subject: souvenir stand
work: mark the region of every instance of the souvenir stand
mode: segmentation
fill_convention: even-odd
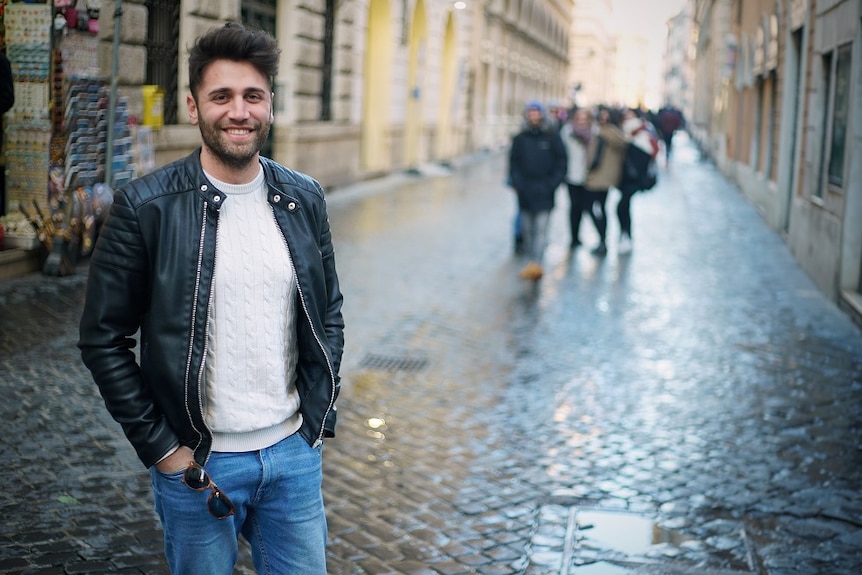
[[[120,185],[135,175],[126,101],[119,99],[115,111],[114,149],[109,154],[107,146],[109,87],[99,68],[99,0],[56,0],[43,3],[8,2],[5,7],[7,54],[12,65],[16,102],[6,119],[7,211],[18,210],[27,216],[48,255],[42,271],[52,276],[72,273],[75,261],[91,252],[100,220],[106,213],[112,192],[104,182],[106,161],[113,161],[114,185]]]

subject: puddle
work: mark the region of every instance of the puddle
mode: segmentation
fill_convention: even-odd
[[[571,572],[577,575],[631,575],[631,570],[616,566],[603,561],[575,568],[569,572]]]
[[[538,522],[531,543],[530,565],[541,569],[535,572],[578,575],[622,575],[631,571],[614,565],[615,561],[629,564],[649,564],[681,556],[693,542],[679,532],[658,525],[648,517],[630,512],[581,508],[575,505],[549,504],[541,507],[537,518]]]
[[[686,540],[680,533],[661,528],[649,519],[633,514],[620,512],[588,510],[578,510],[577,515],[577,538],[580,546],[592,549],[617,552],[629,556],[646,556],[660,544],[680,545]]]

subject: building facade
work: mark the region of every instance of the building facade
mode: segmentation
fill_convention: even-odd
[[[162,165],[191,151],[199,143],[198,131],[187,122],[186,97],[188,91],[186,49],[204,30],[228,20],[239,20],[266,29],[278,37],[282,50],[281,64],[275,87],[275,120],[266,153],[286,165],[311,174],[327,186],[335,186],[433,162],[445,162],[467,153],[504,144],[519,124],[524,100],[531,98],[545,100],[565,98],[572,0],[341,0],[126,0],[123,4],[119,91],[129,99],[131,115],[143,116],[145,104],[141,85],[157,85],[164,97],[164,125],[155,134],[156,165]],[[102,35],[105,70],[110,56],[111,22],[104,22]]]
[[[822,289],[857,317],[862,317],[862,173],[862,3],[858,0],[822,0],[811,3],[800,0],[790,3],[792,20],[791,39],[805,47],[806,36],[808,43],[800,68],[799,105],[794,133],[799,136],[800,146],[791,157],[799,159],[786,178],[792,191],[789,219],[788,242],[794,254]]]
[[[692,108],[687,124],[689,131],[704,151],[708,154],[722,167],[726,166],[728,128],[728,111],[731,95],[730,91],[736,47],[729,33],[731,0],[697,0],[695,4],[693,41],[694,45],[694,71],[695,81]]]
[[[693,65],[695,61],[694,54],[693,20],[692,16],[695,0],[688,0],[682,10],[667,21],[667,39],[663,62],[663,75],[662,104],[670,104],[682,111],[687,119],[692,116],[694,80]]]
[[[819,288],[862,324],[862,96],[862,0],[697,0],[694,23],[696,31],[695,91],[692,134],[723,171],[732,178],[759,209],[769,225],[785,238],[791,251]]]
[[[617,48],[616,35],[612,32],[613,6],[611,0],[576,0],[571,25],[569,57],[569,77],[570,99],[580,107],[589,107],[613,102],[617,96],[616,75],[613,71],[617,60]]]

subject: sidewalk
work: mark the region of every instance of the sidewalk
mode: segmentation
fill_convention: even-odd
[[[675,159],[652,192],[634,197],[634,251],[624,257],[616,252],[616,223],[611,223],[607,258],[588,254],[596,237],[588,220],[582,226],[586,248],[569,253],[565,191],[553,216],[544,278],[537,284],[521,281],[511,250],[512,192],[504,186],[505,154],[494,153],[462,166],[418,176],[404,174],[330,191],[329,211],[345,303],[346,343],[337,437],[326,443],[324,491],[330,528],[328,554],[330,575],[588,575],[667,574],[857,575],[862,559],[862,334],[810,281],[746,199],[680,140]],[[0,283],[0,417],[7,422],[0,448],[5,464],[0,471],[0,575],[105,574],[166,575],[147,474],[105,409],[75,347],[85,276],[75,275],[55,279],[38,273]],[[247,558],[235,572],[252,573]]]

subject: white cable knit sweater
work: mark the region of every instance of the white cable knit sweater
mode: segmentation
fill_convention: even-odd
[[[219,181],[206,174],[211,183],[227,196],[219,215],[214,277],[214,294],[208,333],[205,377],[207,388],[206,421],[213,433],[213,451],[240,452],[257,450],[273,445],[300,428],[299,396],[295,386],[297,348],[295,338],[296,304],[296,283],[286,244],[267,201],[263,168],[249,184],[233,185]]]

